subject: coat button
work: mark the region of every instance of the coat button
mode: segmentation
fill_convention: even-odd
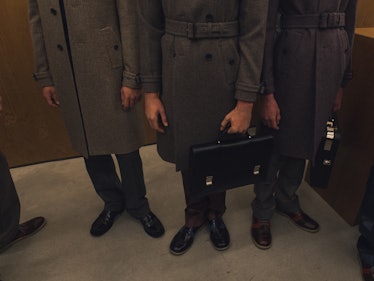
[[[229,62],[230,65],[234,65],[235,64],[235,60],[234,59],[230,59]]]
[[[206,17],[205,16],[207,22],[213,22],[214,17],[213,16],[212,14],[207,14]]]
[[[119,46],[118,45],[114,45],[114,50],[118,50],[119,48]]]
[[[63,51],[64,49],[62,45],[60,44],[57,45],[58,50]]]
[[[50,9],[51,14],[56,15],[57,15],[57,10],[53,8]]]
[[[207,54],[206,53],[205,58],[207,61],[211,61],[213,57],[212,54]]]

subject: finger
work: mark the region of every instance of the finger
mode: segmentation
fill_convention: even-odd
[[[226,117],[225,117],[221,123],[220,129],[221,131],[225,130],[230,122],[230,119]],[[228,132],[232,129],[231,127]]]
[[[45,95],[44,98],[49,106],[56,108],[57,106],[53,101],[52,97],[48,95],[49,96]]]
[[[164,133],[165,132],[164,128],[158,121],[158,120],[151,122],[153,123],[153,127],[156,131],[160,133]]]
[[[161,121],[164,127],[167,127],[168,126],[168,122],[166,114],[164,110],[161,110],[160,113]]]
[[[148,121],[151,128],[157,131],[157,132],[164,133],[164,130],[162,126],[161,127],[158,121],[158,118],[156,117],[148,117]]]
[[[279,126],[281,118],[280,112],[277,112],[276,119],[277,130],[278,128],[279,130]]]
[[[127,111],[129,110],[130,106],[130,102],[129,98],[124,98],[122,105],[124,110]]]
[[[54,92],[52,95],[53,101],[55,105],[59,106],[60,104],[60,102],[56,93]]]
[[[277,129],[278,127],[276,118],[272,119],[270,121],[270,127],[274,129]]]

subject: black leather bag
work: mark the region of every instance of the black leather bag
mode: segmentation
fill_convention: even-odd
[[[248,135],[228,135],[225,137],[221,136],[214,142],[197,145],[192,146],[190,150],[189,168],[192,173],[193,181],[192,190],[189,191],[193,195],[204,195],[259,182],[265,179],[273,149],[273,136],[256,136],[252,137]]]
[[[308,182],[311,186],[326,189],[328,186],[331,172],[333,168],[337,152],[340,142],[341,136],[338,127],[336,118],[333,118],[326,123],[326,134],[322,139],[316,154],[314,164],[311,164],[309,170],[309,180]]]

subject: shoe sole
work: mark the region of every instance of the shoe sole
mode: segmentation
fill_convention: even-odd
[[[2,253],[4,252],[12,246],[17,243],[34,235],[40,231],[46,224],[47,222],[45,218],[44,221],[34,232],[33,232],[26,236],[24,236],[20,238],[14,240],[0,249],[0,253]]]
[[[272,244],[268,245],[269,246],[264,246],[257,243],[253,237],[252,238],[251,237],[252,241],[256,247],[262,250],[266,250],[271,248],[272,246]]]
[[[180,256],[187,252],[190,248],[191,247],[188,248],[185,250],[181,252],[176,252],[172,250],[169,248],[169,252],[175,256]]]
[[[216,247],[211,241],[211,243],[213,246],[215,250],[220,251],[224,251],[228,249],[229,248],[230,248],[231,243],[225,247],[220,247],[222,248]]]
[[[297,228],[310,233],[316,233],[320,231],[320,227],[318,227],[318,228],[314,230],[306,228],[304,228],[299,225],[295,222],[287,215],[282,212],[277,210],[276,212],[283,217],[288,219],[291,223],[297,227]]]

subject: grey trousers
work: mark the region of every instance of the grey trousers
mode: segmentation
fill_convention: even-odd
[[[256,197],[252,203],[253,216],[259,219],[271,219],[272,216],[276,207],[287,212],[295,212],[300,209],[298,198],[296,192],[302,182],[306,163],[305,159],[301,159],[289,157],[277,154],[273,154],[268,173],[265,181],[254,186],[254,190]]]
[[[195,198],[191,196],[189,191],[192,185],[192,176],[190,170],[185,170],[181,172],[182,176],[185,198],[186,205],[185,212],[185,226],[190,227],[198,227],[205,223],[207,219],[212,219],[218,217],[222,217],[226,209],[225,200],[226,196],[226,192],[219,192],[215,193],[202,197]]]
[[[7,161],[4,155],[0,151],[0,248],[9,243],[17,234],[20,216],[20,204],[18,196],[10,173]]]
[[[142,162],[138,150],[127,154],[116,154],[122,181],[119,178],[116,172],[114,163],[111,155],[90,156],[89,158],[85,159],[86,168],[97,193],[105,203],[104,209],[108,211],[122,211],[126,209],[130,215],[138,219],[144,217],[149,211],[149,205],[146,196],[146,190],[143,173]]]

